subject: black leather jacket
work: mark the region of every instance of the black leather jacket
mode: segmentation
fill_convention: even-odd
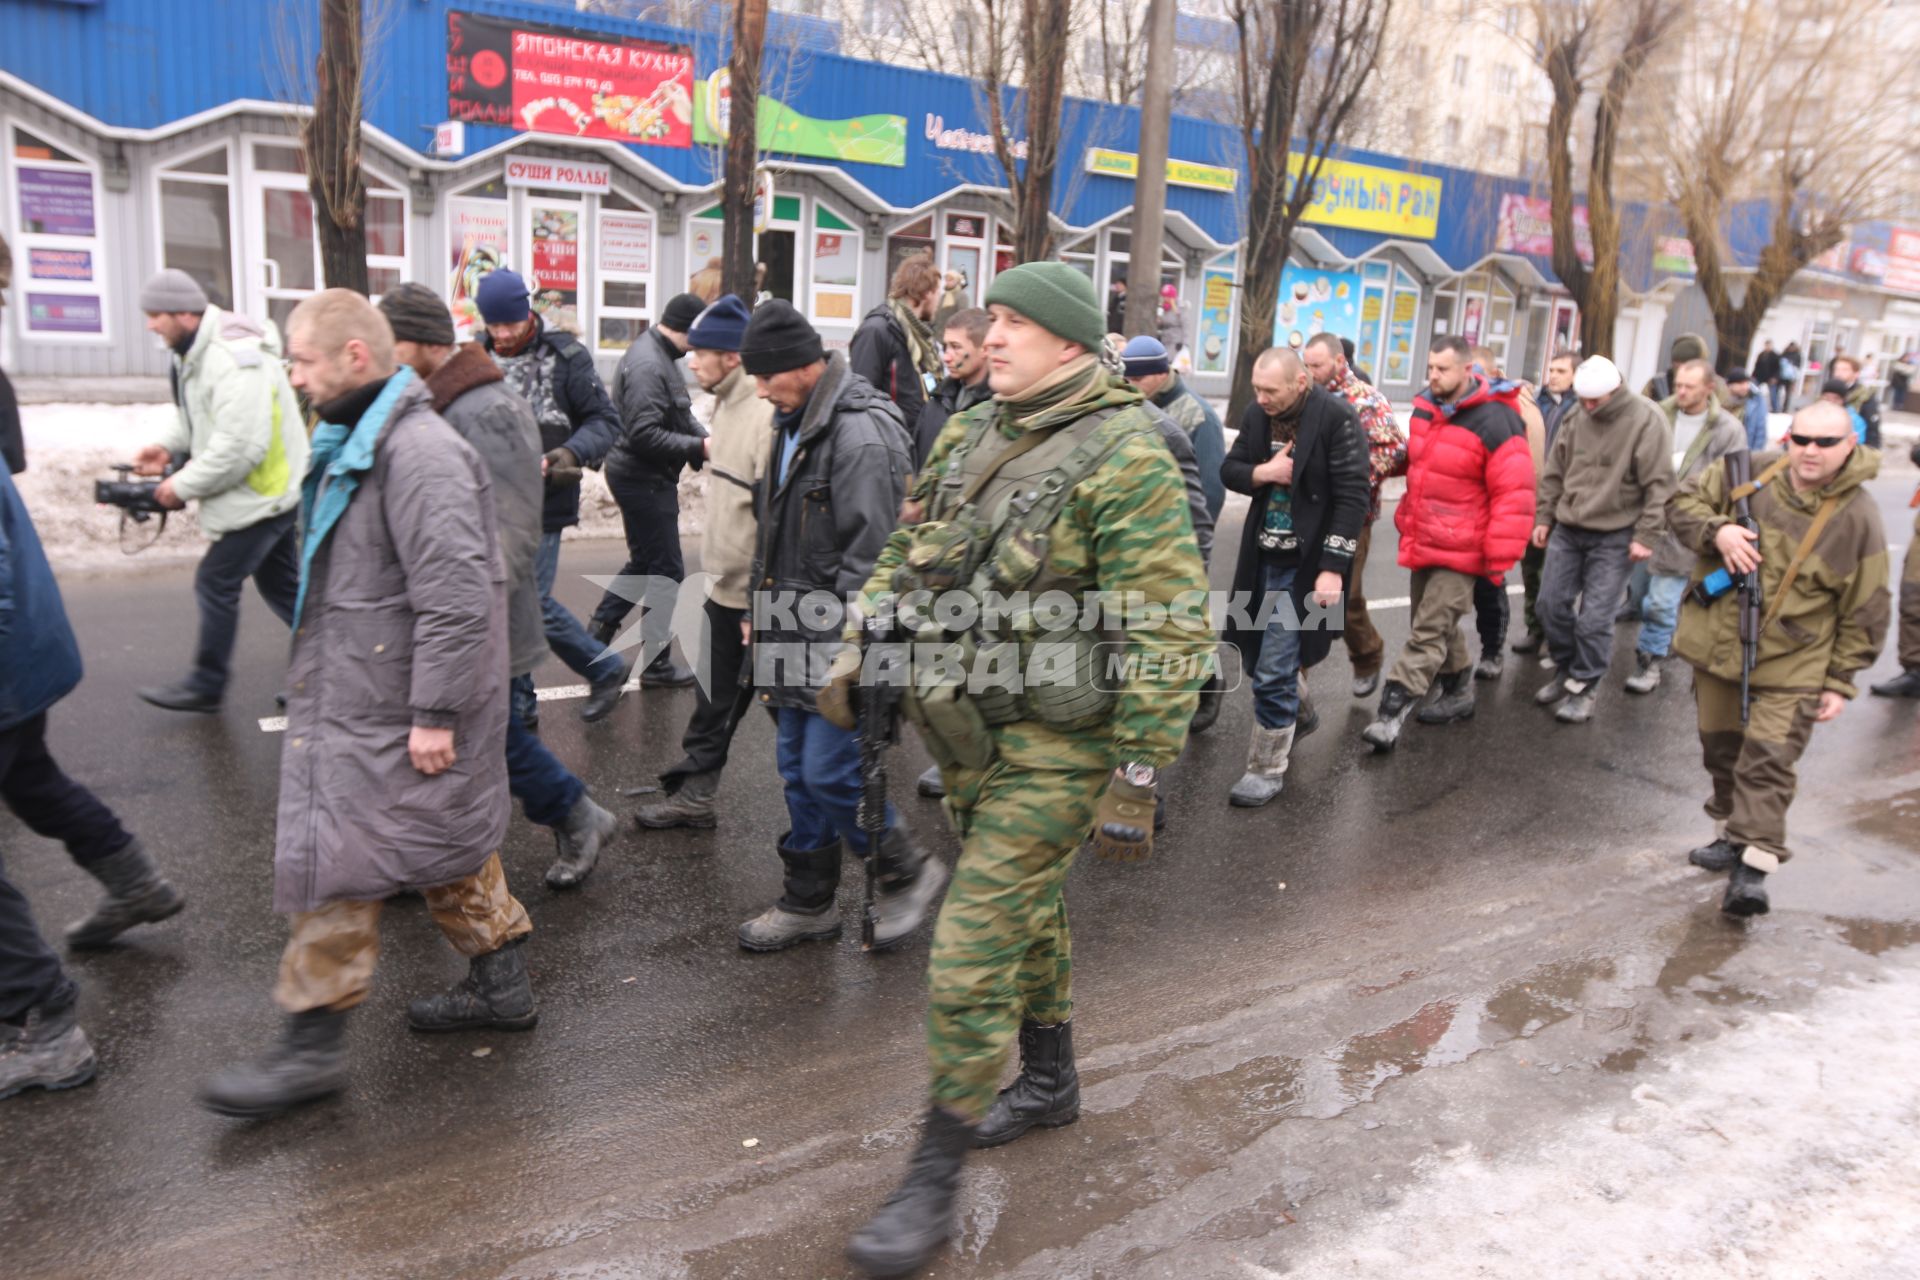
[[[676,484],[683,466],[701,467],[704,459],[703,443],[706,433],[691,414],[690,398],[679,362],[682,354],[659,329],[650,329],[628,347],[616,369],[611,394],[623,428],[605,462],[609,474]]]

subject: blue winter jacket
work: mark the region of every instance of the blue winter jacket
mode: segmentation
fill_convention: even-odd
[[[79,683],[82,668],[78,646],[65,613],[59,589],[24,504],[5,468],[0,466],[0,731],[11,729],[44,712]]]

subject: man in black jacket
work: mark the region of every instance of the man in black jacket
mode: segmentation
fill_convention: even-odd
[[[991,397],[984,341],[992,319],[984,309],[972,308],[957,312],[947,320],[942,335],[941,357],[947,372],[920,413],[915,431],[912,462],[917,474],[950,417]]]
[[[577,619],[553,598],[563,529],[578,524],[581,468],[600,465],[618,433],[618,420],[588,350],[574,335],[546,328],[542,317],[531,310],[527,285],[516,273],[501,268],[483,277],[474,299],[486,328],[485,345],[513,390],[529,403],[540,430],[547,490],[542,515],[542,538],[535,567],[547,644],[566,665],[589,682],[590,693],[579,714],[589,722],[604,718],[618,701],[627,679],[620,657],[592,639]],[[514,681],[514,697],[521,722],[530,729],[537,727],[537,705],[530,675]]]
[[[941,371],[935,337],[928,327],[941,295],[941,277],[928,254],[917,254],[904,260],[894,273],[887,300],[866,314],[851,340],[848,355],[849,367],[896,405],[911,433]]]
[[[632,581],[650,577],[643,619],[644,654],[653,655],[639,676],[643,687],[683,687],[693,682],[693,671],[673,660],[669,630],[674,600],[665,583],[679,584],[685,576],[679,533],[678,481],[683,466],[701,467],[707,456],[706,433],[692,416],[689,393],[679,363],[689,347],[687,333],[705,305],[696,294],[683,293],[669,300],[656,323],[631,344],[616,369],[611,395],[624,426],[605,463],[608,484],[621,513],[629,557],[619,576]],[[595,610],[589,630],[595,641],[610,646],[635,603],[632,590],[607,590]]]
[[[1346,400],[1315,385],[1298,355],[1289,348],[1272,348],[1259,357],[1253,371],[1255,402],[1245,411],[1236,440],[1220,470],[1227,488],[1251,496],[1232,588],[1237,623],[1227,636],[1239,649],[1254,689],[1255,721],[1245,774],[1229,793],[1230,804],[1243,807],[1263,806],[1281,792],[1295,734],[1317,728],[1318,716],[1303,700],[1299,674],[1325,657],[1342,628],[1338,610],[1369,509],[1368,446],[1355,411]],[[1269,597],[1277,604],[1265,626],[1259,626]]]
[[[845,603],[861,591],[897,520],[908,477],[909,437],[896,407],[836,354],[827,359],[819,335],[790,303],[775,299],[754,310],[741,345],[742,365],[774,409],[772,451],[754,496],[758,527],[748,629],[756,699],[773,713],[777,727],[776,757],[792,825],[777,849],[785,868],[784,892],[776,903],[738,928],[739,943],[750,951],[771,951],[839,935],[840,923],[835,903],[843,850],[857,858],[876,856],[879,887],[875,950],[896,945],[913,932],[946,883],[947,869],[915,846],[889,806],[885,831],[873,850],[856,817],[861,788],[859,739],[820,715],[815,698],[841,645],[844,617],[828,603]]]

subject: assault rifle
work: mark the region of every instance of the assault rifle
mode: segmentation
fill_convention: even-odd
[[[1741,651],[1740,719],[1743,727],[1748,724],[1750,711],[1750,681],[1757,659],[1764,614],[1760,571],[1757,567],[1737,577],[1735,585],[1739,615],[1739,636]],[[1751,454],[1744,449],[1726,456],[1727,481],[1730,493],[1741,494],[1751,483]],[[1740,527],[1756,534],[1754,549],[1758,551],[1758,526],[1751,514],[1748,496],[1742,495],[1733,501],[1733,520]]]
[[[877,922],[876,903],[879,845],[886,828],[888,797],[885,750],[898,741],[898,690],[893,686],[894,664],[904,660],[887,642],[892,639],[891,617],[883,619],[862,618],[859,634],[860,669],[855,688],[859,733],[861,789],[857,807],[857,825],[866,837],[864,908],[862,918],[862,947],[868,951],[874,947]],[[872,669],[867,665],[870,652],[877,655]]]

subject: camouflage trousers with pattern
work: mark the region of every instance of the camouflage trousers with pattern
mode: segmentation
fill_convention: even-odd
[[[1755,689],[1751,691],[1748,724],[1740,725],[1740,684],[1695,670],[1694,689],[1704,762],[1712,781],[1712,794],[1704,809],[1730,840],[1747,846],[1742,860],[1759,871],[1771,873],[1792,856],[1786,842],[1786,815],[1797,788],[1797,763],[1809,742],[1819,704],[1819,693]]]
[[[1914,538],[1907,548],[1899,591],[1898,658],[1902,667],[1908,670],[1920,669],[1920,519],[1916,519]]]
[[[339,901],[290,916],[291,933],[282,957],[273,998],[282,1011],[297,1013],[321,1008],[344,1011],[360,1004],[370,992],[379,948],[379,922],[383,901]],[[532,925],[522,905],[509,892],[497,852],[474,875],[421,891],[432,917],[450,943],[463,957],[483,955],[531,932]]]
[[[985,771],[947,770],[947,811],[963,847],[936,924],[929,963],[930,1003],[928,1029],[933,1102],[971,1119],[982,1118],[995,1096],[1007,1058],[1023,1021],[1052,1026],[1071,1017],[1071,949],[1063,887],[1074,855],[1089,833],[1097,803],[1109,776],[1106,770],[1027,768],[998,760]]]

